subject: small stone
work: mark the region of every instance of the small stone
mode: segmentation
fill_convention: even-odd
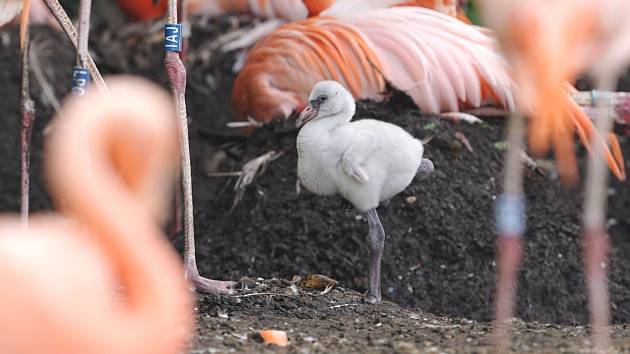
[[[311,336],[306,336],[308,337],[301,338],[305,341],[309,343],[312,343],[316,341],[317,339],[315,337]]]
[[[216,308],[215,306],[216,315],[217,317],[225,319],[228,319],[228,314],[227,310],[221,308],[217,306]]]
[[[298,291],[298,290],[295,284],[291,284],[288,288],[290,294],[295,296],[299,294]]]

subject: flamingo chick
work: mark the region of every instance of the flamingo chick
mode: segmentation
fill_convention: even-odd
[[[367,119],[351,122],[356,108],[353,96],[337,81],[323,81],[316,84],[310,94],[309,103],[297,120],[297,127],[301,129],[297,138],[298,164],[298,177],[303,186],[313,193],[320,195],[332,195],[339,194],[356,208],[367,213],[369,231],[367,239],[371,258],[369,280],[369,301],[374,304],[381,302],[380,277],[381,260],[384,246],[385,234],[376,210],[380,202],[389,199],[404,190],[411,182],[416,174],[427,175],[433,171],[433,163],[428,159],[422,157],[424,150],[423,144],[398,126],[377,120]]]

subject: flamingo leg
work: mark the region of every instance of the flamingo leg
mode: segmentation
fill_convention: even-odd
[[[182,230],[182,199],[181,176],[178,175],[177,178],[174,195],[174,200],[173,217],[168,236],[171,240]],[[184,25],[183,41],[182,48],[180,55],[180,60],[185,61],[186,60],[188,48],[188,41],[190,34],[190,28],[188,20],[187,0],[183,0],[178,3],[178,10],[181,20]]]
[[[523,167],[520,156],[524,143],[524,120],[519,114],[512,114],[508,124],[508,140],[510,144],[505,159],[504,193],[498,198],[496,208],[496,219],[499,236],[497,242],[497,282],[494,307],[495,315],[495,321],[493,325],[493,339],[496,353],[507,353],[510,343],[508,321],[513,315],[518,277],[518,273],[522,258],[522,238],[524,231],[524,206],[522,188]]]
[[[180,0],[178,11],[180,15],[180,20],[184,25],[183,41],[182,46],[182,50],[180,54],[180,58],[184,61],[186,61],[188,52],[189,44],[189,40],[191,32],[191,28],[188,19],[188,0]]]
[[[21,133],[21,215],[23,226],[28,223],[29,208],[30,166],[30,143],[35,116],[34,103],[29,97],[24,99],[22,109],[23,109]]]
[[[382,225],[378,217],[376,209],[372,209],[367,212],[367,215],[369,230],[367,238],[370,255],[369,288],[368,296],[371,303],[376,304],[380,303],[381,299],[381,264],[385,238],[385,233]]]
[[[23,101],[22,108],[22,128],[20,140],[22,160],[21,171],[21,189],[20,193],[21,197],[20,209],[22,220],[22,225],[27,225],[28,223],[30,177],[31,135],[33,131],[33,123],[35,120],[35,108],[32,100],[28,97]]]
[[[610,320],[609,299],[607,277],[609,242],[604,227],[596,228],[585,228],[584,239],[584,258],[585,270],[587,278],[589,299],[589,310],[592,327],[592,331],[591,335],[594,349],[598,353],[605,353],[610,346],[610,336],[608,326]]]
[[[28,225],[29,208],[30,152],[30,142],[35,114],[34,103],[30,96],[29,63],[30,39],[28,18],[30,7],[27,5],[22,16],[20,26],[21,72],[21,102],[22,114],[21,141],[21,219],[23,227]]]
[[[165,60],[165,66],[166,70],[172,90],[175,96],[179,120],[181,152],[181,156],[182,162],[181,167],[182,183],[184,199],[183,207],[184,211],[184,230],[185,246],[184,255],[185,271],[186,277],[190,280],[197,290],[215,294],[227,294],[231,293],[235,282],[227,281],[219,281],[205,278],[200,276],[196,264],[194,232],[192,185],[192,180],[188,134],[188,126],[185,100],[186,70],[177,52],[167,52]]]
[[[185,98],[186,78],[186,69],[181,60],[179,53],[175,51],[167,51],[165,58],[165,68],[175,100],[179,123],[181,158],[181,178],[184,200],[183,206],[184,216],[184,234],[185,242],[184,257],[185,275],[191,282],[197,290],[215,294],[228,294],[233,292],[233,288],[236,283],[231,281],[221,281],[209,279],[200,276],[196,262],[194,232],[192,182],[187,115]],[[168,23],[177,23],[177,0],[168,0]]]
[[[494,336],[496,353],[505,353],[510,344],[509,335],[509,320],[513,315],[518,279],[518,273],[523,254],[522,247],[522,237],[518,236],[511,237],[507,235],[500,235],[497,241],[496,247],[497,257],[497,280],[494,312],[495,310]]]
[[[591,333],[594,352],[601,353],[609,352],[610,344],[610,335],[608,326],[610,321],[610,305],[607,280],[609,244],[605,225],[607,197],[606,193],[608,173],[603,157],[605,148],[604,144],[596,144],[595,153],[589,158],[585,194],[583,223],[584,227],[584,260],[589,298],[589,310],[592,329]],[[613,122],[610,112],[612,109],[610,96],[605,99],[600,99],[597,103],[598,111],[596,125],[597,133],[604,137],[610,132]],[[605,90],[614,87],[614,79],[602,77],[598,86]]]
[[[170,229],[168,235],[169,239],[173,240],[176,236],[182,229],[182,198],[181,179],[179,174],[176,179],[176,184],[174,188],[174,203],[172,219]]]

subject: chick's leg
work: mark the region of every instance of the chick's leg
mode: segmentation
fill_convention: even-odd
[[[369,291],[368,295],[370,303],[377,304],[381,302],[381,286],[380,282],[381,278],[380,272],[381,268],[381,263],[384,246],[385,235],[383,227],[378,217],[376,209],[372,209],[367,212],[369,231],[367,239],[370,255]]]

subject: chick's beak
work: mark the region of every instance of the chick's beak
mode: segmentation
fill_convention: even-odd
[[[312,104],[308,104],[304,110],[301,113],[298,118],[296,122],[296,128],[300,128],[305,124],[316,117],[320,108]]]

